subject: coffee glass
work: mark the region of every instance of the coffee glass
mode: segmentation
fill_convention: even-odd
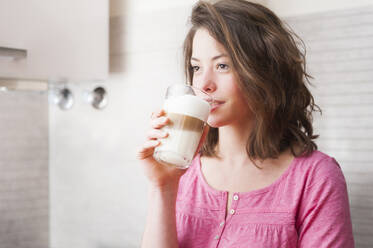
[[[153,156],[157,161],[163,164],[176,167],[182,169],[188,168],[198,147],[210,110],[210,105],[213,101],[213,98],[206,93],[194,87],[182,84],[175,84],[167,87],[166,98],[163,107],[163,109],[171,122],[161,129],[165,131],[169,134],[166,138],[160,138],[160,145],[156,147]]]

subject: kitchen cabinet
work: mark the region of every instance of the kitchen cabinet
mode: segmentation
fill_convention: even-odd
[[[0,78],[11,78],[45,80],[65,79],[70,80],[103,80],[107,78],[108,72],[108,55],[109,19],[108,0],[0,0]]]

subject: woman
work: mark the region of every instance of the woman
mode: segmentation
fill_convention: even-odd
[[[199,151],[188,170],[180,170],[158,164],[152,157],[154,148],[159,145],[159,139],[169,135],[160,129],[168,123],[163,110],[153,114],[148,139],[137,154],[144,165],[151,187],[149,194],[150,204],[142,247],[189,247],[193,248],[226,247],[254,247],[265,248],[286,247],[319,248],[328,247],[349,248],[354,247],[346,183],[340,167],[334,159],[316,149],[312,125],[312,114],[318,107],[306,86],[309,76],[306,72],[304,55],[297,47],[294,34],[283,24],[275,14],[263,6],[242,0],[223,0],[213,4],[198,2],[192,11],[191,28],[184,42],[186,77],[193,86],[203,90],[219,101],[217,108],[210,114],[207,122],[210,128],[205,130]]]

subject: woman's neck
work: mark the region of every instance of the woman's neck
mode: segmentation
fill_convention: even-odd
[[[218,144],[216,148],[217,153],[221,160],[238,165],[243,164],[247,164],[251,162],[247,154],[246,147],[247,142],[252,129],[250,122],[243,125],[238,123],[234,125],[230,125],[224,126],[219,128],[219,140]]]
[[[269,158],[262,161],[260,160],[256,160],[253,162],[249,157],[247,153],[247,148],[246,148],[248,139],[253,128],[252,122],[246,122],[246,125],[230,125],[224,126],[219,128],[219,141],[216,148],[216,151],[219,158],[219,162],[226,165],[238,167],[248,166],[252,166],[256,167],[256,165],[262,168],[266,167],[277,166],[278,163],[282,164],[282,160],[286,160],[291,159],[294,157],[292,154],[290,149],[287,149],[280,154],[278,158]]]

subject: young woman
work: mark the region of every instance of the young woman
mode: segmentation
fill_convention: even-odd
[[[210,113],[199,151],[188,170],[181,170],[158,164],[152,157],[154,148],[159,145],[159,139],[169,135],[160,129],[166,125],[168,121],[163,110],[153,114],[147,140],[138,152],[151,186],[149,193],[150,203],[142,247],[174,248],[178,247],[203,248],[217,247],[228,248],[238,247],[273,248],[279,247],[324,248],[353,248],[354,244],[346,184],[343,174],[335,159],[317,150],[312,125],[312,113],[318,108],[307,86],[309,76],[306,72],[305,57],[297,46],[296,37],[273,12],[260,5],[241,0],[223,0],[215,3],[198,2],[192,12],[191,21],[192,25],[184,44],[186,77],[192,85],[208,93],[218,101],[215,109]]]

